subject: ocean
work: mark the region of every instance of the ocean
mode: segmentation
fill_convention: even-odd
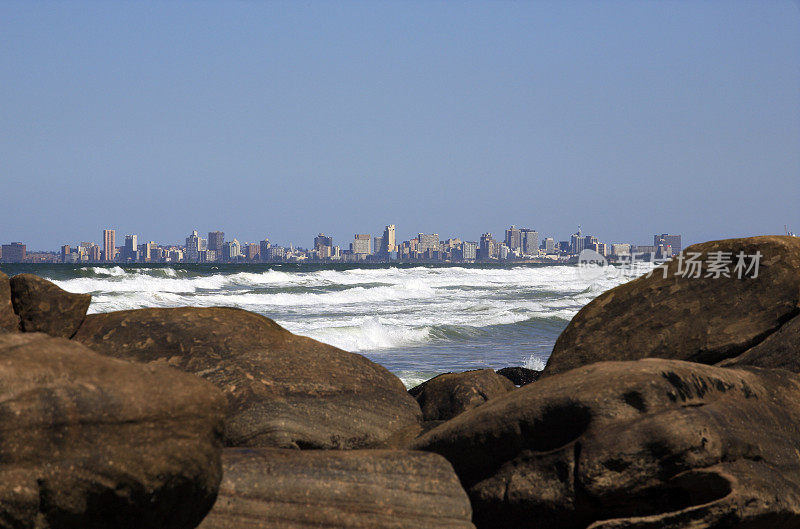
[[[203,306],[234,306],[265,315],[291,331],[363,355],[393,371],[409,388],[440,373],[472,369],[514,366],[542,369],[558,336],[578,310],[601,293],[632,278],[609,267],[587,275],[576,265],[552,264],[500,265],[422,265],[402,264],[367,265],[287,264],[175,264],[127,266],[33,265],[4,264],[0,269],[10,275],[28,271],[49,279],[67,291],[93,294],[90,313],[150,307]]]

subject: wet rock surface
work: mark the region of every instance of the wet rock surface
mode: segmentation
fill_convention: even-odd
[[[762,236],[708,242],[687,247],[683,254],[699,253],[698,262],[707,263],[719,252],[728,252],[733,262],[728,268],[730,277],[708,277],[708,266],[702,269],[701,277],[684,277],[679,273],[680,259],[674,258],[666,267],[666,278],[662,269],[656,270],[651,277],[644,276],[605,292],[581,309],[558,339],[542,376],[552,375],[594,362],[610,360],[634,360],[647,357],[667,358],[713,364],[738,356],[762,342],[800,312],[800,238],[784,236]],[[753,271],[739,279],[735,270],[739,251],[746,255],[761,254],[757,278],[752,278]],[[690,271],[685,260],[680,271]],[[752,260],[745,260],[746,266],[752,264]]]
[[[433,378],[408,391],[419,403],[425,421],[440,421],[450,419],[465,411],[476,407],[491,399],[504,394],[515,388],[514,384],[505,377],[497,374],[490,369],[443,374]]]
[[[229,308],[171,308],[134,310],[89,315],[73,339],[100,353],[118,358],[168,365],[205,378],[223,391],[230,403],[224,438],[228,446],[237,446],[321,449],[338,448],[348,449],[405,445],[419,432],[421,410],[399,379],[384,368],[361,356],[289,332],[268,318],[244,310]]]
[[[468,499],[449,463],[439,455],[421,452],[383,450],[334,451],[228,448],[223,455],[224,476],[217,502],[199,529],[230,529],[307,528],[330,527],[361,529],[407,529],[438,528],[466,529],[474,527],[470,520],[471,511]]]
[[[19,274],[10,279],[11,297],[14,310],[20,319],[21,329],[25,332],[43,332],[52,336],[70,338],[82,323],[91,302],[91,294],[78,294],[67,292],[51,282],[32,274]]]
[[[220,453],[225,400],[213,386],[195,377],[167,368],[130,363],[98,355],[77,343],[39,333],[0,334],[0,527],[53,529],[58,528],[194,528],[213,505],[221,476]]]
[[[685,529],[703,527],[790,529],[800,525],[800,377],[787,371],[752,368],[730,369],[672,360],[648,359],[635,362],[601,362],[543,379],[462,414],[422,436],[413,447],[443,454],[452,464],[470,496],[477,527],[532,527],[612,529],[657,528]]]
[[[518,367],[508,367],[495,371],[500,375],[505,377],[512,381],[517,386],[523,386],[536,381],[540,377],[541,371],[539,371],[517,366]]]

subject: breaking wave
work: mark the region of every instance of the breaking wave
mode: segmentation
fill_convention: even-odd
[[[589,279],[578,274],[575,266],[560,265],[497,267],[463,266],[368,267],[258,266],[209,266],[112,267],[94,266],[55,272],[49,278],[65,290],[93,294],[90,313],[148,307],[199,306],[236,306],[268,316],[293,332],[348,350],[364,354],[399,374],[407,384],[446,371],[513,365],[542,369],[557,336],[579,309],[604,291],[630,279],[610,270]]]

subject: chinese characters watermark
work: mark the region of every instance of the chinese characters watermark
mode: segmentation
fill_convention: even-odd
[[[671,259],[656,258],[654,254],[633,253],[627,256],[621,256],[617,266],[611,266],[604,256],[592,250],[583,250],[578,259],[578,273],[581,278],[589,280],[605,277],[636,277],[646,272],[646,278],[659,273],[666,279],[670,269],[669,264],[674,260],[677,265],[674,269],[673,275],[677,277],[696,279],[701,278],[717,279],[721,278],[754,279],[758,277],[762,255],[760,251],[750,254],[740,251],[736,253],[728,251],[713,251],[706,254],[699,252],[683,252]],[[636,259],[646,255],[648,259]]]

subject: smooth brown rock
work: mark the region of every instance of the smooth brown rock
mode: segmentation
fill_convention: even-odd
[[[399,379],[384,368],[361,356],[291,333],[264,316],[233,308],[171,308],[135,310],[89,315],[74,338],[102,354],[137,361],[162,363],[203,377],[224,391],[229,403],[229,413],[226,425],[226,445],[295,448],[361,448],[405,445],[419,430],[420,410]]]
[[[523,386],[535,382],[539,378],[541,371],[526,368],[524,367],[516,366],[514,367],[507,367],[496,371],[498,374],[507,378],[513,382],[516,386]]]
[[[455,373],[448,373],[439,375],[409,390],[410,394],[415,397],[421,407],[424,421],[434,421],[447,420],[469,409],[475,408],[488,400],[504,394],[515,388],[514,384],[505,377],[497,374],[492,369],[484,369]]]
[[[221,439],[225,400],[215,387],[195,377],[167,368],[132,363],[104,357],[75,342],[38,333],[0,334],[0,527],[54,529],[61,528],[188,529],[196,526],[213,504],[221,477]]]
[[[217,502],[199,529],[307,529],[325,527],[348,529],[466,529],[473,528],[469,501],[449,463],[442,457],[432,453],[385,450],[331,451],[305,451],[274,449],[233,449],[225,449],[223,457],[224,475]]]
[[[752,368],[730,369],[672,360],[649,359],[633,362],[601,362],[549,377],[471,410],[427,433],[416,442],[414,447],[439,453],[449,459],[471,498],[477,527],[546,527],[554,529],[684,529],[707,528],[745,529],[761,528],[786,529],[800,527],[800,377],[787,371]]]
[[[13,307],[21,322],[21,329],[25,332],[43,332],[52,336],[70,338],[82,323],[91,302],[91,294],[76,294],[65,291],[51,282],[32,274],[20,274],[13,277],[10,282]]]
[[[19,332],[20,328],[20,323],[19,318],[14,311],[11,298],[10,278],[0,270],[0,333],[9,332]]]
[[[800,316],[796,316],[785,324],[759,344],[749,349],[740,355],[723,361],[718,365],[726,367],[744,366],[748,365],[760,367],[785,369],[800,374]]]
[[[739,355],[758,344],[774,333],[787,321],[800,313],[800,238],[783,236],[763,236],[715,241],[690,246],[682,253],[701,252],[700,262],[707,262],[709,252],[732,252],[734,264],[729,267],[733,272],[738,252],[744,252],[746,256],[761,252],[758,277],[707,277],[707,266],[703,267],[702,278],[693,278],[676,275],[680,261],[676,257],[668,264],[666,278],[659,269],[649,278],[644,276],[603,293],[578,312],[558,339],[542,376],[551,375],[594,362],[610,360],[634,360],[646,357],[667,358],[714,364]]]

